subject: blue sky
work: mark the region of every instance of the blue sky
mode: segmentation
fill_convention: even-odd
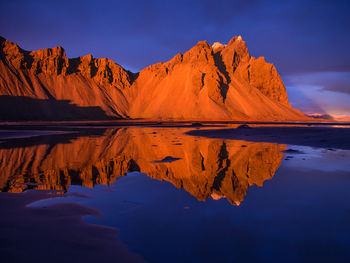
[[[246,42],[251,54],[256,57],[263,56],[277,67],[287,87],[292,104],[301,109],[310,112],[322,110],[328,113],[345,113],[350,115],[350,1],[340,0],[329,1],[319,0],[296,0],[292,1],[262,0],[229,1],[225,0],[197,1],[181,0],[173,1],[159,0],[139,1],[135,0],[125,1],[102,0],[98,1],[10,0],[12,1],[0,1],[0,35],[18,44],[25,49],[33,50],[60,45],[64,47],[69,58],[91,53],[95,57],[108,57],[131,71],[138,71],[151,64],[168,60],[178,53],[187,51],[200,40],[206,40],[210,43],[218,41],[226,44],[233,36],[241,35]]]

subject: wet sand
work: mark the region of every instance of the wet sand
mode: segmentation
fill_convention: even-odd
[[[37,136],[54,135],[72,133],[68,131],[52,131],[32,130],[0,130],[0,138],[1,140],[16,139],[28,138]]]
[[[119,120],[112,121],[87,121],[53,122],[0,122],[0,141],[4,141],[51,135],[64,135],[70,133],[75,137],[82,135],[101,135],[106,129],[111,128],[137,127],[144,128],[194,128],[197,130],[187,132],[188,135],[224,139],[233,139],[260,142],[269,142],[317,147],[329,148],[350,149],[350,123],[322,122],[251,122],[229,121],[185,121]],[[253,129],[242,129],[230,128],[244,124],[242,125],[248,125]]]
[[[88,224],[82,220],[82,216],[95,216],[102,217],[101,213],[94,209],[74,203],[69,203],[57,204],[47,207],[27,207],[28,204],[43,199],[58,197],[62,197],[62,195],[46,191],[27,191],[20,194],[4,193],[0,193],[0,204],[2,211],[2,215],[0,218],[0,250],[2,262],[96,262],[144,262],[140,256],[130,253],[123,243],[117,239],[117,230],[110,227]]]
[[[307,146],[325,148],[333,148],[337,149],[350,150],[350,128],[322,127],[290,127],[286,126],[278,127],[268,127],[251,127],[245,128],[223,129],[210,129],[195,130],[187,132],[188,135],[210,138],[228,139],[237,140],[243,140],[257,142],[267,142],[283,144],[289,144]]]

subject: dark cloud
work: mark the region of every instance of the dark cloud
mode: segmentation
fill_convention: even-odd
[[[350,95],[350,72],[349,72],[342,74],[345,75],[334,79],[329,79],[328,81],[324,81],[322,84],[323,84],[323,90],[328,91],[344,93]],[[350,103],[349,101],[349,105],[350,107]]]
[[[267,60],[274,63],[282,74],[328,71],[349,71],[350,52],[347,51],[350,44],[350,1],[295,0],[290,1],[270,0],[192,0],[179,0],[175,1],[153,0],[145,1],[141,0],[117,1],[108,0],[94,1],[82,1],[13,0],[11,1],[0,1],[0,34],[28,49],[36,49],[59,45],[63,46],[69,56],[77,56],[91,53],[97,57],[109,57],[126,67],[135,70],[139,70],[150,64],[169,59],[179,52],[184,52],[200,40],[227,42],[235,35],[241,34],[247,43],[252,56],[265,56]]]
[[[336,92],[345,93],[350,95],[350,72],[316,72],[312,73],[301,74],[286,76],[285,81],[286,85],[292,85],[290,86],[296,85],[296,86],[300,85],[318,87],[318,91],[329,91]],[[350,103],[349,106],[350,108]]]
[[[350,95],[350,85],[349,81],[348,83],[332,83],[331,85],[327,86],[324,87],[324,90],[326,90],[334,92],[338,92],[345,93]]]

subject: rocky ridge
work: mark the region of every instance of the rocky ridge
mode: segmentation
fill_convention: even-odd
[[[0,100],[6,104],[11,97],[16,97],[16,101],[21,102],[20,98],[28,98],[32,99],[24,114],[18,111],[14,112],[2,110],[1,119],[88,119],[124,118],[167,119],[270,120],[304,120],[308,118],[290,106],[284,85],[275,67],[263,58],[255,58],[250,55],[245,43],[240,36],[231,39],[227,45],[216,43],[211,46],[205,41],[201,41],[184,54],[178,54],[168,62],[151,65],[138,73],[129,72],[108,58],[97,59],[90,55],[68,59],[62,46],[34,51],[25,51],[16,44],[0,37]],[[58,107],[57,102],[66,102]]]

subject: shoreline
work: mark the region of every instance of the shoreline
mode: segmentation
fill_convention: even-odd
[[[127,123],[123,122],[112,122],[106,123],[102,122],[90,123],[71,123],[59,124],[55,122],[48,124],[35,124],[31,123],[26,125],[16,124],[4,126],[0,126],[0,140],[1,144],[19,141],[37,141],[40,137],[52,136],[65,140],[69,137],[89,136],[90,135],[96,136],[103,135],[106,130],[114,128],[118,129],[131,127],[148,128],[182,128],[193,129],[186,132],[186,135],[220,139],[224,139],[241,140],[257,142],[266,142],[284,144],[290,144],[307,146],[325,148],[335,148],[339,149],[350,150],[350,124],[346,123],[339,124],[319,123],[265,123],[263,124],[254,122],[253,124],[245,122],[241,125],[234,123],[227,124],[224,122],[165,122],[131,122]]]
[[[38,120],[30,121],[0,121],[0,127],[23,126],[29,126],[36,125],[40,126],[53,125],[88,125],[86,126],[95,125],[121,125],[119,126],[128,125],[148,125],[155,124],[159,125],[174,124],[186,124],[191,123],[214,124],[245,124],[268,125],[350,125],[349,121],[342,122],[333,120],[319,120],[321,119],[298,121],[280,121],[258,120],[230,120],[222,119],[224,120],[192,119],[116,119],[114,120],[74,120],[42,121]]]

